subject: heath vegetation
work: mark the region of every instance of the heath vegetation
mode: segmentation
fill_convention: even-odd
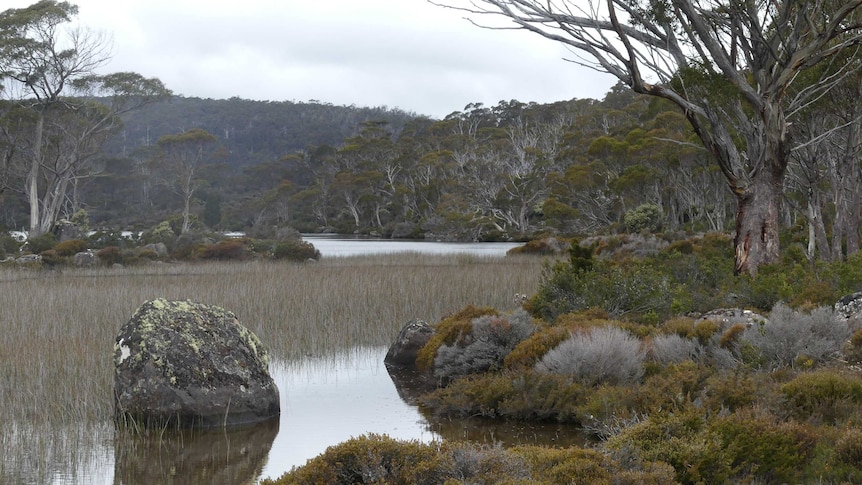
[[[810,483],[856,483],[862,480],[862,464],[853,458],[862,455],[862,442],[857,429],[862,420],[862,381],[859,375],[860,321],[838,314],[831,306],[840,296],[861,290],[862,260],[852,257],[843,262],[811,263],[791,246],[780,265],[766,265],[760,275],[732,277],[729,239],[717,234],[667,244],[639,256],[619,243],[602,239],[574,245],[568,259],[545,262],[538,290],[523,306],[526,311],[468,307],[437,324],[437,333],[420,353],[418,363],[437,377],[438,388],[420,398],[425,413],[438,419],[451,416],[565,423],[593,435],[590,468],[610,475],[589,475],[598,483],[609,476],[619,484],[636,475],[635,483]],[[301,483],[314,473],[342,473],[335,448],[275,483]],[[397,469],[453,470],[448,443],[435,445],[436,466],[422,459]],[[554,483],[544,473],[544,462],[527,460],[526,474],[509,474],[511,483]],[[578,468],[586,457],[583,449],[542,450],[532,457],[559,453],[556,463]],[[744,322],[719,317],[698,318],[701,313],[728,306],[756,311]],[[484,474],[440,474],[429,483],[492,483]],[[374,435],[348,444],[362,454],[388,440]],[[494,456],[497,451],[471,446],[471,456]],[[524,448],[505,450],[515,460],[524,460]]]

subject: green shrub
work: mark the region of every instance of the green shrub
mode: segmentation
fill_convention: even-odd
[[[282,259],[290,261],[303,262],[311,259],[316,260],[320,260],[320,252],[309,242],[297,239],[288,239],[277,244],[274,249],[273,253],[274,259]]]
[[[0,234],[0,258],[7,256],[5,255],[15,256],[18,254],[21,246],[21,244],[8,234]]]
[[[626,228],[630,232],[635,233],[643,231],[655,232],[661,227],[661,223],[663,216],[661,208],[654,204],[642,204],[635,208],[630,210],[624,215],[623,222]]]
[[[52,233],[46,233],[39,236],[29,238],[25,246],[27,250],[34,254],[40,254],[54,247],[57,243],[57,237]]]
[[[859,466],[862,462],[862,429],[856,427],[847,429],[844,433],[838,440],[835,445],[835,452],[838,460],[845,464]]]
[[[69,257],[81,252],[86,251],[87,247],[87,242],[79,239],[62,241],[56,244],[53,249],[62,257]]]
[[[798,419],[820,421],[832,424],[836,424],[854,418],[862,418],[862,412],[859,408],[862,403],[862,378],[854,375],[843,374],[835,371],[823,371],[805,372],[781,386],[781,393],[784,395],[789,412]]]

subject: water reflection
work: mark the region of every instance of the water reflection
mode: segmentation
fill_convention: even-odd
[[[115,441],[115,457],[114,484],[221,484],[228,485],[252,483],[259,477],[266,463],[273,443],[279,431],[278,419],[252,426],[222,430],[148,430],[141,434],[133,432],[118,432]]]
[[[390,373],[383,362],[387,347],[360,348],[324,357],[310,357],[294,362],[275,360],[270,367],[281,394],[281,415],[278,420],[247,428],[226,430],[149,431],[143,434],[113,430],[112,421],[65,430],[48,427],[18,427],[6,423],[0,426],[0,447],[7,451],[0,459],[0,483],[75,484],[103,484],[128,485],[142,483],[171,484],[254,483],[261,478],[275,478],[325,451],[328,447],[367,433],[386,434],[397,439],[427,442],[445,439],[491,443],[563,446],[584,444],[583,436],[574,428],[556,424],[511,423],[477,419],[443,419],[421,412],[414,403],[416,395],[427,390],[429,383],[418,375]]]

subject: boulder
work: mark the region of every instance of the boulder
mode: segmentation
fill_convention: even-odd
[[[119,423],[133,422],[146,427],[219,427],[260,422],[278,416],[280,412],[278,389],[268,371],[269,357],[258,338],[238,321],[234,314],[219,307],[184,301],[157,299],[144,303],[120,329],[114,347],[115,374],[114,378],[115,414]]]
[[[834,305],[834,311],[837,318],[844,321],[855,319],[862,317],[862,292],[859,292],[841,297]]]
[[[143,247],[144,250],[151,251],[156,254],[160,258],[164,258],[168,256],[168,250],[166,245],[162,242],[157,242],[159,243],[154,243],[148,244]]]
[[[738,323],[744,324],[748,326],[755,324],[762,324],[767,323],[768,319],[761,315],[750,310],[739,308],[722,308],[710,311],[700,316],[697,321],[711,320],[719,324],[719,328],[723,331]]]
[[[87,267],[94,266],[97,261],[96,255],[90,251],[86,251],[77,253],[73,256],[72,261],[73,265],[77,267]]]
[[[416,358],[419,351],[428,341],[434,333],[433,328],[425,321],[418,319],[413,319],[406,323],[390,347],[384,359],[384,363],[404,367],[415,367]]]

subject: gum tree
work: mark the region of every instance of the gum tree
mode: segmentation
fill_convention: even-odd
[[[171,94],[158,79],[147,79],[136,73],[97,74],[110,58],[110,43],[103,35],[81,28],[65,28],[78,11],[76,6],[67,2],[43,0],[28,7],[0,12],[0,79],[3,83],[1,91],[11,104],[20,108],[18,121],[29,133],[18,151],[26,168],[24,192],[30,205],[30,235],[41,235],[51,229],[67,199],[67,191],[78,179],[87,176],[86,166],[110,134],[120,126],[119,115],[148,103],[167,97]]]
[[[785,177],[793,144],[790,127],[795,114],[808,103],[824,95],[835,83],[823,78],[804,86],[796,86],[800,72],[823,62],[838,61],[836,54],[860,41],[859,11],[862,0],[548,0],[474,0],[456,4],[431,3],[465,12],[477,26],[494,29],[524,29],[565,45],[574,53],[572,61],[613,75],[638,93],[661,97],[677,105],[720,168],[737,202],[735,246],[735,272],[756,273],[759,266],[779,259],[779,211]],[[848,64],[831,72],[846,72],[856,68]],[[512,23],[501,24],[490,19],[501,17]]]

